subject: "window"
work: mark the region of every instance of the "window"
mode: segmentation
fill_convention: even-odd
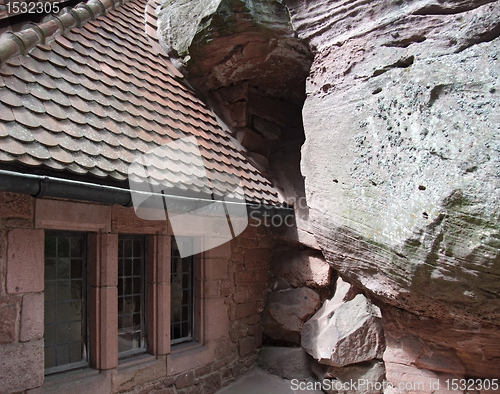
[[[171,342],[172,344],[193,340],[193,317],[194,313],[193,309],[193,255],[182,259],[180,256],[177,242],[193,242],[189,239],[176,239],[172,238],[171,263]]]
[[[120,235],[118,242],[118,350],[120,357],[146,351],[145,299],[145,242],[144,237],[138,236]]]
[[[86,296],[86,234],[66,232],[62,233],[46,232],[45,241],[45,290],[44,325],[45,363],[46,373],[51,373],[86,366],[88,359],[87,355]]]

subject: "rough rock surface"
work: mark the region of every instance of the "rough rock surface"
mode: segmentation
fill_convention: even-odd
[[[312,367],[313,372],[321,382],[325,379],[331,380],[330,388],[326,387],[325,392],[329,394],[378,394],[383,393],[384,387],[383,383],[385,376],[385,367],[383,362],[379,360],[374,360],[342,367],[336,367],[328,366],[313,362]],[[339,391],[335,387],[343,387]],[[353,381],[356,385],[351,385]]]
[[[267,297],[266,304],[262,317],[263,332],[275,340],[282,340],[291,343],[300,344],[300,332],[305,321],[314,314],[320,304],[320,298],[314,290],[304,287],[300,288],[290,289],[269,293]]]
[[[416,369],[432,371],[439,374],[447,374],[460,377],[469,376],[475,377],[492,378],[498,376],[499,367],[500,342],[498,338],[498,329],[494,327],[482,327],[478,325],[473,329],[468,325],[457,323],[452,325],[448,320],[440,321],[436,319],[419,317],[403,310],[386,306],[382,306],[384,333],[387,347],[383,357],[389,375],[401,375],[416,374],[416,371],[410,372],[412,368]],[[392,376],[393,381],[397,381],[397,377]]]
[[[303,81],[308,73],[311,60],[310,53],[306,45],[297,39],[291,24],[287,8],[278,0],[178,0],[164,2],[159,13],[159,26],[162,44],[171,57],[179,59],[186,68],[191,79],[198,85],[210,90],[249,80],[255,85],[264,85],[267,91],[277,93],[286,98],[300,93],[297,99],[303,94],[297,88],[303,86]],[[264,124],[267,120],[260,118],[259,122]]]
[[[389,303],[426,316],[462,318],[497,323],[500,317],[499,277],[500,273],[499,242],[500,186],[499,97],[500,1],[379,1],[367,7],[362,3],[350,1],[346,4],[335,1],[319,2],[289,1],[293,20],[300,36],[315,48],[316,56],[307,85],[308,94],[303,111],[306,142],[303,148],[302,166],[314,232],[329,262],[342,273]]]
[[[274,290],[279,290],[294,287],[304,287],[319,288],[329,286],[331,277],[331,267],[325,260],[321,252],[309,249],[303,249],[291,248],[290,245],[280,245],[274,249],[272,261],[270,268],[270,287]]]
[[[301,341],[302,347],[315,359],[322,364],[339,367],[371,360],[376,358],[381,359],[385,349],[385,343],[382,326],[380,310],[360,293],[351,300],[339,305],[332,301],[324,303],[322,307],[304,326],[302,330]]]
[[[312,374],[310,366],[311,358],[302,348],[278,347],[263,347],[261,351],[258,364],[261,368],[267,372],[288,380],[296,379],[303,381],[312,377]]]

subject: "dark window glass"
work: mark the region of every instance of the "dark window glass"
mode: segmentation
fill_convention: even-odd
[[[140,352],[145,351],[146,347],[145,304],[145,242],[144,237],[120,235],[118,249],[118,349],[121,357]]]
[[[81,367],[87,365],[86,305],[85,301],[86,293],[85,262],[86,256],[85,249],[86,239],[84,234],[72,233],[57,233],[47,232],[45,238],[45,289],[44,322],[45,362],[46,373],[51,373],[69,369]]]
[[[172,344],[193,340],[193,256],[181,258],[176,240],[172,237],[171,266],[171,340]],[[192,240],[186,239],[177,239],[177,242],[192,242]]]

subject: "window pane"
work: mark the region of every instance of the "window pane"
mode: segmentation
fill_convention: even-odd
[[[171,341],[175,343],[191,340],[193,336],[193,257],[180,258],[178,247],[176,242],[192,242],[192,240],[176,240],[172,239],[171,282]]]
[[[84,267],[85,261],[85,236],[73,233],[59,233],[55,235],[47,233],[45,239],[45,284],[44,327],[45,363],[47,373],[56,372],[65,369],[82,366],[84,347],[86,339],[85,331],[85,287]]]
[[[130,236],[120,235],[118,248],[118,341],[119,353],[136,350],[145,350],[146,346],[145,339],[145,298],[144,294],[145,272],[144,246],[145,242],[144,238],[139,236]]]

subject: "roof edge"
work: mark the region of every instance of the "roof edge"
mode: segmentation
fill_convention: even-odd
[[[36,198],[48,197],[120,205],[128,207],[133,206],[133,195],[145,198],[156,198],[169,201],[169,206],[176,212],[190,212],[203,206],[211,205],[215,201],[223,201],[211,199],[167,194],[126,189],[122,188],[47,176],[29,174],[4,170],[0,170],[0,192],[10,192],[30,195]],[[224,199],[224,205],[231,207],[246,207],[248,216],[252,218],[280,216],[284,217],[294,215],[294,207],[268,205],[248,200],[243,202]],[[226,211],[218,212],[227,215]]]
[[[19,32],[5,32],[0,37],[0,68],[3,68],[10,59],[19,56],[26,56],[39,44],[46,45],[72,28],[77,27],[81,27],[89,21],[94,20],[102,16],[128,2],[130,0],[90,0],[77,4],[74,8],[67,7],[61,10],[60,14],[47,16],[43,22],[37,24],[29,23]]]

